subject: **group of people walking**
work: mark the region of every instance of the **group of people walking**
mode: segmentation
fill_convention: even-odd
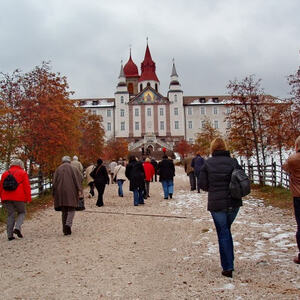
[[[233,170],[241,168],[236,159],[231,157],[226,144],[222,138],[217,138],[211,143],[210,150],[211,156],[207,159],[202,158],[199,152],[194,158],[188,157],[184,162],[185,171],[189,177],[191,190],[199,193],[201,189],[208,192],[208,201],[207,208],[210,212],[215,226],[218,238],[220,258],[223,276],[232,277],[234,269],[234,257],[233,240],[231,232],[231,226],[235,219],[242,204],[242,199],[236,199],[231,196],[229,186]],[[123,198],[123,184],[125,180],[129,180],[129,190],[133,192],[133,206],[143,205],[145,199],[150,196],[150,184],[155,174],[159,174],[159,179],[162,184],[164,199],[169,199],[173,198],[175,169],[173,161],[164,154],[162,159],[157,165],[156,171],[149,157],[142,161],[133,156],[129,158],[128,164],[122,159],[109,166],[109,174],[102,159],[98,159],[96,165],[91,164],[86,170],[87,183],[90,189],[90,195],[95,196],[94,187],[96,187],[98,194],[96,205],[100,207],[104,205],[103,196],[106,184],[116,182],[118,186],[118,195]],[[31,201],[30,183],[22,161],[16,158],[11,164],[10,168],[2,175],[0,183],[0,197],[8,214],[7,223],[7,236],[9,241],[15,239],[14,234],[22,238],[21,228],[25,215],[25,204]],[[71,162],[70,156],[63,156],[61,165],[56,169],[53,179],[54,209],[62,212],[62,226],[64,235],[70,235],[73,221],[79,198],[83,196],[82,186],[83,176],[83,168],[76,155]],[[296,238],[299,250],[299,254],[294,260],[295,264],[300,264],[300,135],[296,140],[295,145],[296,152],[286,162],[283,167],[290,175],[290,185],[293,196],[295,214],[297,225]]]

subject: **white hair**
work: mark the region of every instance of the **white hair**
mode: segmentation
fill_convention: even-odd
[[[78,158],[75,154],[73,157],[73,160],[78,160]]]
[[[10,166],[18,166],[24,169],[24,164],[22,160],[20,159],[15,159],[11,162]]]
[[[71,162],[71,160],[70,156],[63,156],[62,158],[62,162]]]

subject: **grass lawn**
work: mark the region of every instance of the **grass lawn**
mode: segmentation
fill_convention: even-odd
[[[265,205],[270,205],[274,207],[278,207],[282,209],[287,209],[293,211],[293,198],[291,193],[290,190],[286,189],[282,187],[261,186],[257,185],[252,185],[251,188],[252,189],[251,193],[253,196],[264,200]]]

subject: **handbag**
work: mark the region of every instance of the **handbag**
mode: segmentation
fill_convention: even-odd
[[[78,203],[78,207],[75,209],[78,211],[86,210],[85,209],[84,197],[80,197]]]
[[[117,179],[117,175],[119,171],[122,166],[121,165],[113,178],[113,182],[115,182],[116,184],[117,180],[116,177]]]

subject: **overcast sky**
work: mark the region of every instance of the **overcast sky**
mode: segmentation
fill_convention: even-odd
[[[253,0],[249,1],[233,0],[101,0],[0,0],[0,72],[9,73],[18,68],[25,72],[32,70],[36,65],[40,65],[42,61],[51,61],[53,72],[59,72],[68,78],[70,89],[75,92],[74,98],[113,97],[118,79],[121,59],[126,63],[129,57],[129,44],[132,48],[132,58],[139,68],[144,57],[147,36],[152,57],[156,64],[156,73],[161,83],[160,92],[165,96],[169,85],[173,57],[185,96],[206,95],[218,95],[227,94],[226,86],[229,80],[242,79],[248,75],[253,74],[262,79],[262,85],[266,93],[281,97],[287,97],[290,90],[285,77],[296,72],[300,64],[300,0]]]

